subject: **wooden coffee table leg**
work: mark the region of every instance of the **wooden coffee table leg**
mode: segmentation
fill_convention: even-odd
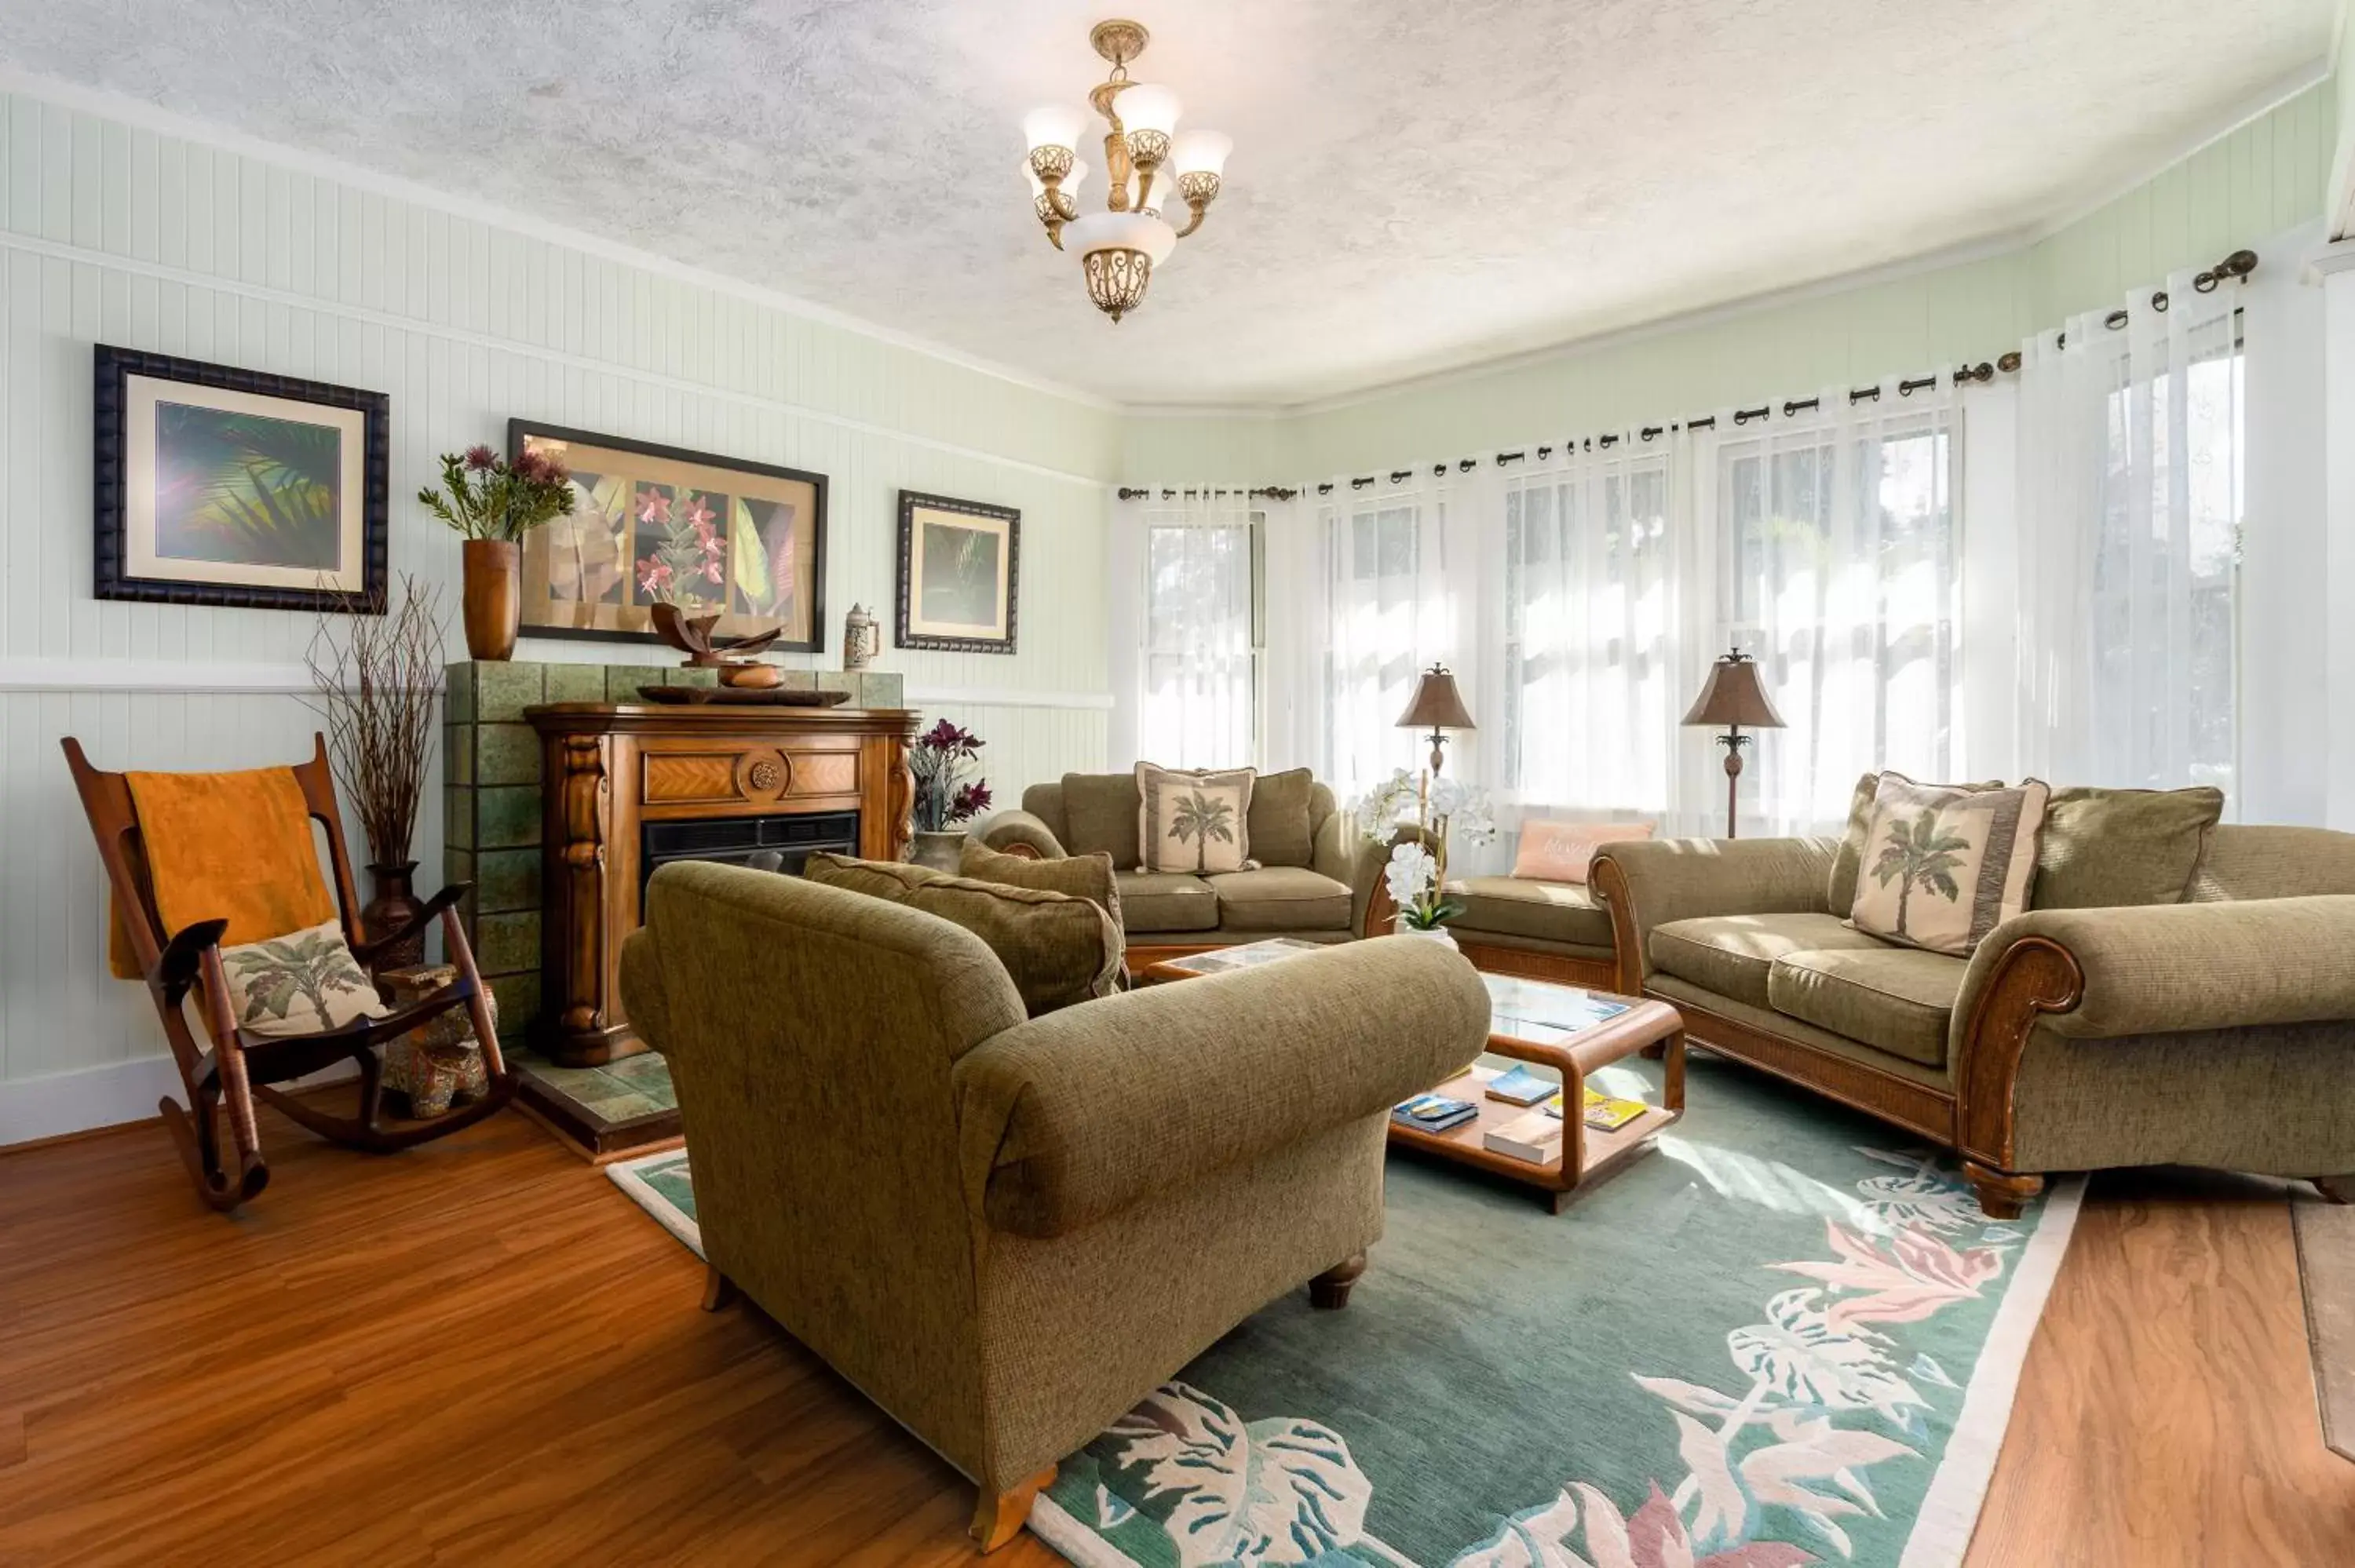
[[[1685,1108],[1686,1099],[1685,1075],[1686,1063],[1686,1044],[1684,1033],[1679,1030],[1662,1043],[1664,1061],[1662,1102],[1665,1108],[1680,1112]]]

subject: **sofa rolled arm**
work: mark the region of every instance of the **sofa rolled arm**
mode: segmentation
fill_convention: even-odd
[[[1589,873],[1593,892],[1611,910],[1621,991],[1636,995],[1651,972],[1647,939],[1655,927],[1673,921],[1703,916],[1824,911],[1829,871],[1839,841],[1826,838],[1789,837],[1749,840],[1640,840],[1606,843],[1598,849]]]
[[[1061,1010],[1004,1031],[959,1059],[954,1071],[967,1202],[994,1229],[1030,1237],[1059,1236],[1101,1220],[1155,1192],[1181,1188],[1222,1169],[1357,1119],[1385,1115],[1391,1106],[1461,1071],[1486,1045],[1489,1019],[1488,993],[1467,961],[1433,943],[1390,940],[1346,944],[1236,973],[1168,983]]]
[[[1014,808],[996,813],[977,835],[980,843],[996,852],[1027,855],[1030,858],[1051,860],[1067,858],[1067,852],[1043,820],[1030,812]]]
[[[2076,967],[2078,995],[2072,1003],[2045,1009],[2044,1025],[2057,1034],[2091,1040],[2142,1034],[2355,1020],[2355,894],[2274,899],[2030,911],[1998,926],[1974,953],[1955,1012],[1956,1030],[1969,1031],[1973,1013],[1993,999],[1998,977],[2026,961],[2013,950],[2030,943],[2050,944]],[[1967,1038],[1955,1039],[1957,1052],[1968,1047]]]

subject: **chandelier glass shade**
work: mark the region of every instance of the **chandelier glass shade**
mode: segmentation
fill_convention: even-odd
[[[1109,129],[1104,136],[1105,210],[1082,216],[1076,194],[1087,169],[1076,154],[1088,120],[1079,111],[1063,106],[1043,106],[1025,117],[1024,131],[1028,148],[1024,168],[1031,191],[1033,210],[1056,249],[1079,256],[1090,299],[1115,323],[1142,303],[1154,271],[1169,259],[1178,240],[1195,232],[1218,193],[1231,140],[1212,131],[1176,131],[1183,108],[1174,91],[1157,84],[1131,81],[1126,68],[1149,41],[1146,29],[1133,22],[1113,19],[1092,29],[1091,43],[1114,66],[1110,78],[1091,91],[1088,101]]]

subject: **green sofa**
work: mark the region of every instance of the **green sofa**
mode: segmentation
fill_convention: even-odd
[[[1258,778],[1248,811],[1248,845],[1261,869],[1208,875],[1140,871],[1137,823],[1141,800],[1131,774],[1073,774],[1025,789],[1020,810],[997,813],[977,831],[979,841],[994,850],[1054,860],[1069,854],[1107,853],[1115,871],[1124,930],[1135,967],[1174,953],[1283,937],[1337,943],[1369,934],[1368,914],[1379,896],[1388,848],[1362,839],[1328,789],[1301,768]]]
[[[1853,822],[1849,838],[1640,842],[1603,846],[1594,863],[1595,886],[1613,916],[1622,991],[1667,1000],[1684,1014],[1689,1043],[1742,1059],[1961,1151],[1987,1213],[2014,1215],[2051,1172],[2173,1162],[2310,1179],[2337,1197],[2355,1171],[2355,835],[2301,827],[2199,826],[2181,792],[2056,790],[2028,911],[1998,926],[1967,959],[1885,943],[1846,922],[1862,837]]]
[[[1009,1540],[1044,1477],[1246,1316],[1305,1280],[1317,1305],[1339,1306],[1382,1227],[1382,1173],[1389,1107],[1462,1069],[1485,1046],[1489,1001],[1471,967],[1430,943],[1352,944],[1264,969],[1116,994],[1028,1018],[1006,969],[979,936],[932,914],[844,889],[735,867],[682,862],[655,873],[645,922],[621,952],[621,988],[635,1028],[666,1058],[676,1083],[714,1306],[736,1288],[980,1486],[975,1532],[986,1549]]]

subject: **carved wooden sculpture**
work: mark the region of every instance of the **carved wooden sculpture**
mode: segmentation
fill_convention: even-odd
[[[367,1152],[391,1152],[445,1136],[496,1112],[514,1094],[515,1076],[504,1061],[482,982],[455,910],[470,885],[446,886],[400,927],[375,933],[363,928],[324,737],[316,737],[314,758],[290,768],[311,820],[325,827],[335,900],[346,940],[361,964],[441,918],[449,962],[459,971],[456,981],[382,1017],[358,1019],[340,1028],[305,1034],[260,1035],[240,1027],[231,1012],[219,948],[226,920],[198,920],[167,933],[157,914],[146,849],[126,775],[94,768],[76,739],[66,737],[63,748],[107,874],[123,929],[155,1004],[190,1102],[186,1108],[166,1097],[158,1107],[204,1201],[226,1213],[261,1192],[268,1179],[256,1121],[256,1096],[321,1137]],[[467,1007],[490,1084],[485,1097],[453,1114],[425,1123],[389,1125],[379,1116],[381,1048],[452,1008]],[[273,1087],[349,1058],[359,1066],[357,1116],[337,1117]],[[200,1047],[187,1025],[184,1002],[195,991],[209,1049]],[[218,1123],[225,1112],[230,1150],[224,1150]]]

